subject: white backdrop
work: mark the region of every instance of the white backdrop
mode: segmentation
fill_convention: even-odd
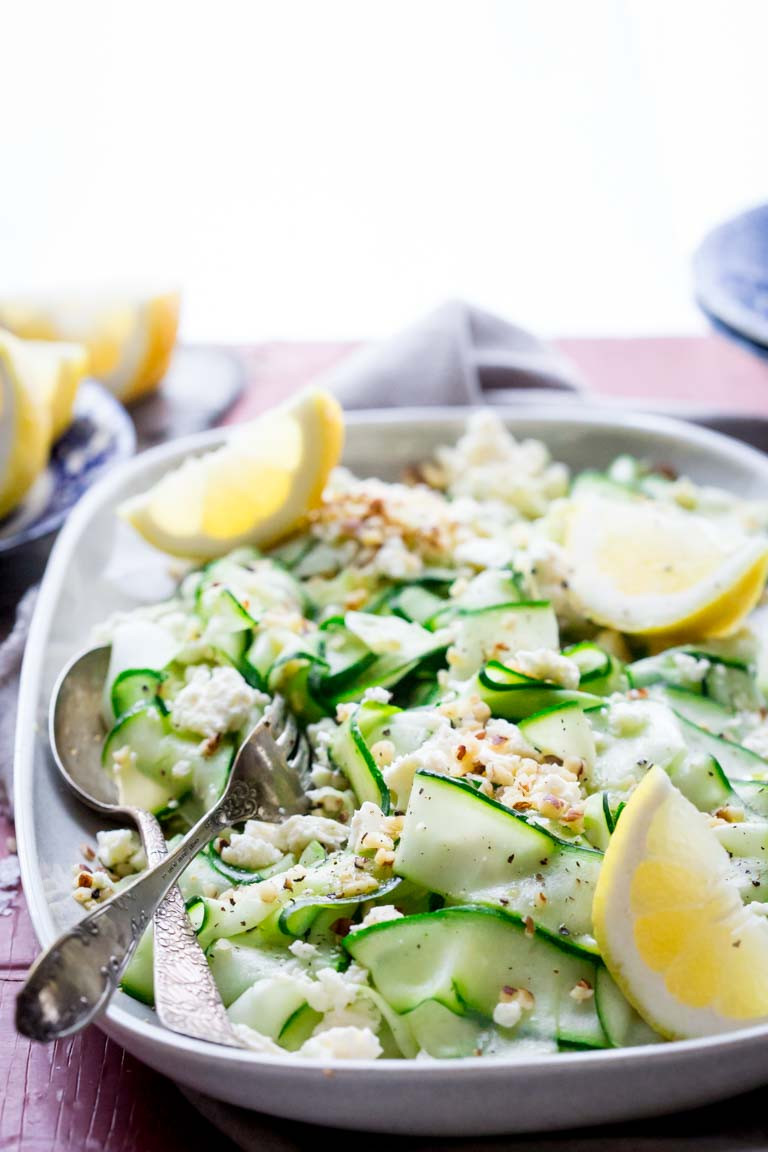
[[[768,40],[768,4],[763,0],[70,0],[4,0],[0,79],[0,289],[131,278],[177,281],[185,288],[184,334],[191,339],[328,338],[382,334],[448,295],[464,295],[545,332],[602,334],[689,331],[702,326],[690,296],[689,257],[702,233],[722,216],[768,198],[765,57]]]

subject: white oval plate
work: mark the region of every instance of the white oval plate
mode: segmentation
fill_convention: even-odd
[[[554,1129],[651,1115],[708,1102],[751,1088],[767,1079],[765,1058],[768,1026],[724,1036],[632,1049],[576,1053],[516,1060],[334,1062],[331,1066],[290,1057],[283,1060],[179,1037],[160,1028],[151,1010],[119,992],[99,1026],[138,1058],[180,1083],[222,1100],[275,1115],[342,1127],[413,1134],[472,1135]],[[28,642],[20,690],[15,769],[15,791],[19,850],[24,886],[34,927],[43,946],[76,919],[77,907],[69,895],[71,869],[83,840],[93,836],[101,821],[71,798],[55,775],[46,739],[48,702],[52,685],[65,660],[87,640],[90,627],[114,610],[161,598],[174,588],[173,563],[147,547],[113,514],[118,501],[143,489],[188,455],[220,443],[226,433],[219,430],[157,448],[129,463],[96,486],[76,508],[59,537],[45,575]],[[768,492],[768,460],[752,449],[711,432],[666,419],[564,406],[500,411],[516,435],[540,437],[574,469],[604,466],[619,453],[630,452],[677,468],[697,481],[718,484],[752,498]],[[406,464],[422,459],[438,444],[454,441],[465,423],[468,409],[413,410],[359,413],[349,416],[345,460],[356,472],[395,478]]]

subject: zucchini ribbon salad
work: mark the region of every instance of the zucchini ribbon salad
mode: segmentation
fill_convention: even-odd
[[[125,800],[157,813],[171,845],[215,802],[239,745],[275,693],[282,694],[312,742],[311,814],[229,828],[205,848],[183,875],[180,887],[229,1015],[244,1043],[258,1052],[319,1058],[486,1058],[654,1043],[741,1028],[768,1018],[768,662],[759,624],[768,560],[768,507],[675,475],[659,461],[620,457],[604,470],[571,475],[538,441],[517,442],[490,411],[472,413],[456,445],[442,447],[394,484],[338,468],[344,424],[334,399],[316,388],[233,433],[224,447],[182,465],[120,511],[152,545],[190,560],[173,598],[110,618],[93,638],[113,645],[104,701],[104,764]],[[146,863],[134,830],[103,830],[75,873],[74,897],[89,909],[129,883]],[[152,936],[149,928],[123,980],[126,993],[152,1004]]]

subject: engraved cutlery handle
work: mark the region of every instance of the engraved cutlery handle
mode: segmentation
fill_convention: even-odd
[[[153,966],[155,1007],[161,1023],[169,1029],[180,1034],[239,1047],[204,954],[186,910],[180,888],[174,883],[154,915]],[[155,816],[138,808],[134,812],[150,868],[167,858],[167,846],[160,826]]]
[[[198,852],[231,821],[230,808],[225,797],[212,812],[208,813],[175,848],[127,888],[90,913],[72,929],[61,936],[36,960],[17,999],[16,1024],[19,1031],[32,1039],[47,1041],[78,1031],[103,1010],[116,989],[141,936],[171,887]]]

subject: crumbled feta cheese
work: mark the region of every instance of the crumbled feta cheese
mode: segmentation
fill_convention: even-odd
[[[355,813],[350,823],[349,832],[349,849],[354,852],[376,851],[381,847],[392,848],[392,841],[384,831],[383,823],[385,819],[384,814],[380,808],[372,802],[366,800]]]
[[[235,1034],[248,1049],[264,1054],[285,1057],[290,1054],[270,1038],[244,1024],[232,1024],[233,1030]]]
[[[338,850],[347,842],[348,829],[337,821],[314,815],[294,815],[279,826],[278,845],[286,852],[299,855],[310,842],[317,841],[330,850]]]
[[[305,962],[310,962],[319,955],[317,947],[309,942],[297,939],[293,941],[288,950],[298,959]]]
[[[317,787],[328,787],[339,786],[334,784],[335,778],[339,775],[330,768],[316,762],[311,769],[311,777],[313,784]],[[344,783],[343,777],[340,783]]]
[[[512,561],[514,554],[514,548],[511,543],[500,536],[489,538],[473,536],[458,544],[454,550],[454,562],[459,565],[466,565],[478,569],[484,568],[488,569],[505,567]]]
[[[201,665],[187,668],[186,682],[171,704],[171,719],[174,726],[179,729],[199,734],[209,739],[221,734],[237,731],[245,725],[256,707],[265,703],[268,699],[265,695],[250,687],[243,678],[234,668]]]
[[[524,675],[540,680],[558,684],[567,689],[578,689],[580,674],[578,665],[572,660],[551,649],[540,648],[532,650],[522,650],[515,653],[510,662],[512,666]]]
[[[453,729],[445,717],[432,734],[417,750],[398,757],[383,770],[384,779],[389,789],[395,793],[395,802],[398,810],[405,811],[416,771],[424,770],[445,775],[465,775],[470,765],[461,768],[458,757],[464,734]]]
[[[455,728],[481,729],[491,718],[491,711],[488,705],[475,693],[466,696],[462,695],[444,702],[438,708],[439,715],[449,720]]]
[[[488,742],[486,729],[479,726],[453,728],[450,724],[444,724],[435,731],[421,747],[395,761],[385,772],[385,778],[389,784],[400,769],[401,762],[410,762],[411,771],[425,770],[439,774],[455,776],[464,776],[482,769],[486,764],[506,760],[508,753],[516,753],[523,748],[533,756],[533,751],[522,738],[515,726],[509,724],[511,743],[503,729],[498,729],[497,739]]]
[[[525,577],[527,594],[533,599],[550,601],[560,623],[564,625],[579,622],[585,613],[571,586],[572,569],[566,553],[562,546],[553,541],[539,537],[531,540],[527,549],[516,557]]]
[[[608,716],[608,726],[610,733],[620,738],[626,738],[638,735],[646,730],[652,718],[645,706],[643,701],[625,701],[621,699],[610,705]]]
[[[137,833],[131,829],[115,829],[97,832],[97,845],[96,854],[103,867],[114,871],[121,875],[127,875],[144,870],[148,866],[143,847]]]
[[[349,789],[341,790],[334,787],[327,786],[307,790],[306,795],[314,810],[318,809],[327,814],[332,818],[346,820],[348,812],[354,811],[356,801],[354,793]]]
[[[361,929],[402,918],[403,914],[393,905],[389,904],[375,906],[368,911],[358,927]]]
[[[344,973],[344,977],[348,983],[358,986],[364,986],[368,984],[369,975],[367,969],[357,964],[351,963]]]
[[[754,691],[747,681],[742,688],[728,683],[729,671],[726,665],[716,663],[711,666],[710,674],[709,693],[717,698],[722,691],[726,699],[728,699],[732,708],[737,711],[754,709],[756,704]]]
[[[312,1035],[317,1036],[332,1029],[342,1027],[369,1028],[374,1032],[378,1031],[382,1018],[380,1010],[372,1000],[364,996],[359,996],[354,1002],[344,1008],[332,1009],[325,1013],[322,1019],[315,1028]]]
[[[281,851],[266,839],[248,834],[247,831],[241,834],[233,832],[230,838],[229,844],[222,847],[221,854],[222,860],[231,865],[245,869],[256,870],[271,866],[281,859],[283,855]]]
[[[467,497],[478,500],[496,502],[530,518],[542,516],[550,501],[567,493],[568,471],[563,464],[552,462],[544,444],[536,440],[516,441],[494,412],[484,410],[470,415],[465,432],[454,447],[438,449],[437,458],[444,485],[452,497]]]
[[[676,682],[684,688],[693,688],[703,680],[712,666],[709,661],[703,657],[695,657],[689,652],[670,652],[663,658],[669,661],[670,671]]]
[[[378,686],[367,688],[361,700],[362,705],[369,702],[388,704],[392,697],[392,693],[385,688]]]
[[[314,782],[321,786],[332,782],[324,776],[319,777],[318,772],[333,774],[333,767],[329,754],[329,749],[336,732],[336,726],[332,720],[326,717],[314,724],[309,725],[305,730],[314,754],[314,764],[312,772]]]
[[[280,841],[281,837],[281,825],[278,823],[274,823],[252,819],[247,821],[244,827],[244,833],[251,838],[262,840],[277,847],[281,847]]]
[[[243,834],[231,833],[229,845],[222,848],[221,855],[226,862],[238,866],[257,869],[277,862],[283,854],[300,855],[310,842],[317,841],[330,850],[335,852],[344,845],[348,836],[348,829],[336,820],[314,815],[293,815],[282,823],[271,823],[254,820],[247,821]]]
[[[137,762],[137,757],[135,752],[127,745],[126,745],[112,751],[112,766],[115,777],[118,781],[121,773],[135,769]]]
[[[507,1001],[501,1001],[494,1007],[493,1014],[493,1021],[501,1027],[513,1029],[519,1022],[522,1016],[522,1008],[519,1002],[515,999]]]
[[[704,657],[697,657],[687,652],[673,652],[672,661],[674,667],[684,678],[693,682],[701,682],[711,668],[711,662]]]
[[[372,1060],[379,1057],[383,1050],[377,1037],[370,1028],[349,1027],[333,1027],[314,1036],[305,1042],[299,1050],[298,1055],[306,1058],[322,1060],[333,1059],[349,1059]]]
[[[504,987],[501,993],[499,1001],[495,1007],[492,1016],[495,1023],[501,1027],[508,1028],[513,1028],[519,1023],[523,1013],[532,1011],[535,1006],[535,998],[529,990],[525,988]]]
[[[485,725],[486,740],[490,742],[485,747],[485,756],[492,761],[496,754],[516,755],[528,758],[535,758],[537,754],[532,746],[523,735],[518,726],[504,719],[498,718],[488,719]]]
[[[352,965],[343,973],[329,967],[320,969],[315,972],[315,980],[307,983],[306,990],[307,1003],[317,1012],[342,1011],[359,996],[361,987],[367,980],[367,973],[356,965]]]
[[[394,537],[385,540],[376,555],[374,562],[374,569],[384,577],[394,580],[405,580],[419,575],[422,571],[424,566],[421,557],[415,553],[408,550],[401,538]]]

